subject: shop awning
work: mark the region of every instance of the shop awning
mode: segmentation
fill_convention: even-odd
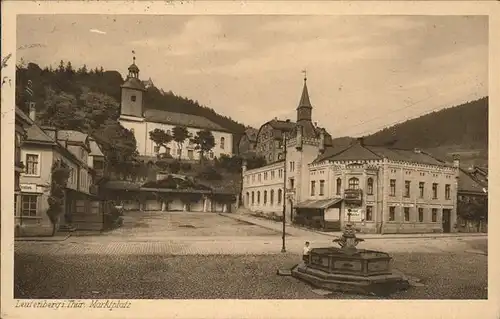
[[[330,207],[342,201],[342,198],[334,198],[332,199],[312,200],[307,200],[299,203],[295,205],[295,208],[302,209],[325,209]]]

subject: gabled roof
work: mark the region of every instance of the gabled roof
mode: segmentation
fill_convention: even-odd
[[[191,114],[179,113],[161,110],[153,109],[149,109],[144,112],[144,116],[147,121],[152,122],[162,123],[204,129],[212,130],[215,131],[228,132],[228,130],[206,118],[201,116]]]
[[[28,115],[23,112],[17,105],[15,108],[15,113],[16,119],[20,119],[21,120],[27,124],[32,125],[33,123],[33,122]]]
[[[88,136],[87,134],[82,132],[71,130],[60,130],[58,131],[57,132],[57,139],[66,141],[82,143],[84,144],[87,142]]]
[[[467,172],[462,169],[461,168],[459,174],[458,189],[458,193],[462,192],[486,194],[483,190],[485,187],[479,183],[473,178]]]
[[[142,81],[137,78],[133,77],[129,77],[122,85],[121,87],[124,88],[136,89],[137,90],[145,91],[146,88],[145,87]]]
[[[384,158],[365,147],[360,144],[356,143],[335,153],[335,151],[331,157],[323,157],[331,161],[339,161],[360,160],[376,160]]]
[[[92,156],[100,156],[104,157],[104,155],[102,152],[102,151],[96,141],[92,139],[91,138],[89,142],[90,146],[90,151],[89,155]]]
[[[30,127],[26,129],[27,136],[25,142],[32,142],[47,143],[52,145],[56,145],[56,141],[54,140],[37,125],[35,124],[30,126]]]

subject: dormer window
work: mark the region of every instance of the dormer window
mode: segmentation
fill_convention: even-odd
[[[136,101],[136,96],[134,95],[131,96],[131,101],[134,102]]]

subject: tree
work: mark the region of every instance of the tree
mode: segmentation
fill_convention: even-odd
[[[247,169],[253,169],[262,167],[266,165],[266,158],[260,155],[252,155],[246,159],[247,163]]]
[[[203,160],[204,156],[204,154],[212,149],[215,145],[215,140],[213,135],[211,131],[207,130],[202,130],[197,132],[195,136],[191,138],[191,142],[196,145],[195,149],[200,153],[200,164]]]
[[[61,60],[59,65],[58,70],[59,73],[63,73],[65,71],[65,67],[64,62],[65,61]]]
[[[44,100],[44,104],[45,108],[44,112],[41,112],[39,120],[42,124],[55,127],[59,129],[69,129],[76,130],[84,128],[85,112],[78,107],[76,98],[72,95],[65,92],[61,92],[57,93],[50,88],[46,88]]]
[[[82,104],[82,108],[85,114],[85,124],[87,131],[91,134],[95,130],[101,127],[109,120],[117,121],[119,116],[119,109],[120,107],[117,101],[111,97],[105,94],[94,92],[90,92],[86,88],[79,98],[79,102]]]
[[[184,141],[190,137],[190,135],[186,127],[182,126],[177,126],[173,128],[173,140],[177,143],[178,149],[182,149],[183,147]],[[180,161],[181,155],[181,153],[179,152],[178,156]]]
[[[163,130],[158,128],[154,130],[149,132],[150,138],[157,146],[159,149],[162,145],[165,149],[168,149],[168,143],[170,143],[173,139],[173,137],[169,134]]]
[[[64,189],[66,188],[68,180],[70,176],[70,170],[64,162],[60,161],[56,161],[52,166],[51,181],[51,186],[50,195],[48,199],[49,208],[46,212],[52,225],[52,236],[54,236],[56,232],[59,225],[60,216],[64,211],[63,207],[65,195]]]
[[[70,61],[68,61],[65,68],[65,72],[70,75],[72,75],[74,72],[72,65]]]

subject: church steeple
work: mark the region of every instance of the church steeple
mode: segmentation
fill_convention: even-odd
[[[307,77],[305,69],[303,72],[304,74],[304,83],[301,98],[299,104],[297,108],[297,123],[302,123],[300,122],[309,121],[309,123],[312,119],[312,106],[310,101],[309,96],[307,85]]]
[[[133,59],[133,63],[129,66],[128,71],[129,71],[128,78],[135,78],[139,79],[139,69],[135,63],[136,58],[135,55],[135,51],[132,51],[133,55],[134,53]]]

